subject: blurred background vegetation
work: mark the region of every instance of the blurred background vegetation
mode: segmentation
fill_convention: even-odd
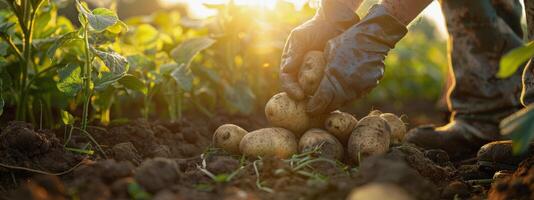
[[[107,30],[94,37],[94,41],[103,41],[102,46],[123,56],[128,62],[127,78],[95,91],[91,99],[91,120],[105,124],[141,117],[177,121],[188,114],[196,114],[211,117],[219,114],[242,115],[262,115],[265,102],[274,94],[280,92],[278,77],[280,57],[285,40],[291,29],[313,16],[315,10],[305,3],[301,7],[283,0],[267,6],[250,6],[232,3],[220,4],[204,4],[205,9],[209,9],[211,14],[201,17],[187,8],[188,4],[142,0],[98,1],[88,1],[90,8],[105,7],[117,11],[119,18],[128,26],[127,30],[117,32]],[[386,61],[386,74],[380,85],[369,95],[344,109],[361,114],[375,108],[409,115],[414,114],[411,123],[439,122],[443,117],[437,110],[445,108],[442,96],[447,80],[447,64],[446,41],[434,21],[421,17],[410,26],[410,32],[389,55]],[[67,61],[80,56],[81,50],[75,46],[60,47],[50,58],[45,55],[64,34],[77,30],[79,26],[78,16],[72,0],[51,0],[41,7],[37,18],[38,28],[34,37],[34,54],[32,59],[38,67],[29,77],[34,79],[30,96],[27,102],[29,121],[42,124],[46,127],[57,127],[65,117],[61,111],[65,111],[75,116],[80,116],[82,98],[78,95],[70,97],[56,87],[62,78],[58,72],[67,67]],[[14,118],[14,109],[17,99],[10,84],[20,63],[4,39],[0,44],[0,74],[3,80],[1,97],[5,100],[3,122]],[[0,23],[16,22],[15,18],[5,5],[0,4]],[[5,32],[10,34],[16,43],[21,41],[17,26],[6,28]],[[367,1],[358,12],[362,17],[373,1]],[[191,61],[181,59],[185,57],[192,57]],[[105,65],[99,62],[95,67]],[[181,66],[181,61],[187,65]]]

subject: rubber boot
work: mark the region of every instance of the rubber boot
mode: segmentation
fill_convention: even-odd
[[[521,97],[522,103],[525,107],[533,103],[534,103],[534,59],[531,59],[528,63],[523,73],[523,89]],[[530,0],[530,1],[525,0],[526,19],[527,23],[527,37],[529,41],[534,41],[534,1]]]
[[[497,141],[489,143],[481,147],[477,154],[477,162],[480,170],[493,173],[497,171],[506,170],[515,170],[520,162],[529,157],[534,155],[534,143],[530,143],[529,149],[524,153],[517,155],[513,154],[512,147],[512,141],[508,140],[504,141]]]
[[[475,156],[479,148],[486,143],[501,139],[498,125],[501,119],[522,108],[519,99],[521,88],[521,70],[507,79],[498,79],[495,75],[499,68],[499,61],[502,56],[511,50],[522,45],[522,40],[518,34],[522,34],[520,30],[513,30],[517,25],[521,11],[520,9],[504,9],[493,4],[497,2],[501,3],[506,2],[516,6],[517,0],[503,0],[499,1],[481,0],[476,1],[454,0],[441,0],[442,8],[446,19],[450,42],[451,71],[454,75],[453,83],[448,96],[448,106],[452,113],[451,121],[448,125],[441,127],[424,126],[409,131],[405,140],[427,149],[442,149],[448,152],[452,160],[458,160]],[[506,16],[506,21],[500,16]]]

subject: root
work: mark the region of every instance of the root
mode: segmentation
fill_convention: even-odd
[[[43,171],[41,170],[34,169],[23,167],[10,165],[2,163],[0,163],[0,167],[3,167],[9,169],[17,170],[21,170],[35,173],[40,174],[48,175],[59,176],[67,174],[71,172],[82,164],[84,163],[85,159],[84,159],[78,163],[74,166],[70,168],[65,171],[56,173]]]

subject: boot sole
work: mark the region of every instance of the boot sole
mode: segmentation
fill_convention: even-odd
[[[504,170],[509,170],[513,171],[517,169],[517,166],[504,163],[495,162],[491,161],[478,161],[477,163],[479,167],[480,170],[485,171],[492,171],[494,172]]]

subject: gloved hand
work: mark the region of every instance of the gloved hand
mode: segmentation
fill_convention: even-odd
[[[281,62],[280,78],[282,89],[291,97],[297,100],[301,100],[305,98],[304,92],[298,83],[298,75],[303,58],[308,51],[324,49],[327,42],[358,22],[359,18],[353,10],[339,0],[323,0],[320,8],[312,19],[306,22],[292,30],[288,38],[283,51]]]
[[[317,90],[308,103],[307,108],[307,112],[311,114],[320,114],[332,111],[342,106],[348,102],[364,95],[376,86],[383,75],[384,71],[384,60],[390,49],[394,48],[395,44],[407,33],[407,28],[389,14],[383,6],[379,5],[375,5],[370,10],[367,16],[358,23],[339,36],[329,41],[324,51],[327,64],[324,76]]]

